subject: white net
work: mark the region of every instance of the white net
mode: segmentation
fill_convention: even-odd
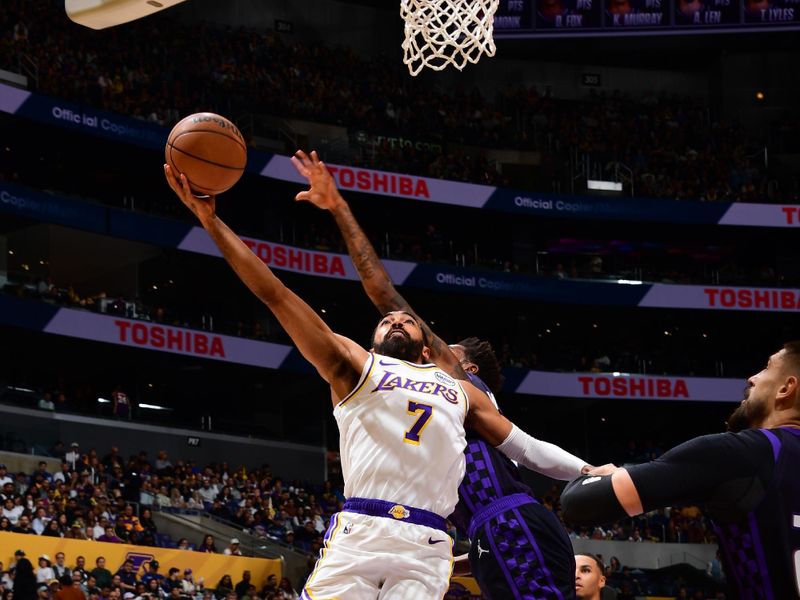
[[[404,62],[408,67],[411,75],[415,76],[425,67],[439,71],[451,64],[461,71],[467,63],[477,63],[482,55],[493,56],[496,50],[493,38],[493,19],[500,0],[401,0],[401,15],[405,21]]]

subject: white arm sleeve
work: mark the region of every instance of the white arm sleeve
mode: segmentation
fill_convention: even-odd
[[[581,475],[581,469],[589,463],[553,444],[535,439],[514,425],[509,435],[497,448],[509,458],[532,470],[558,480],[569,481]]]

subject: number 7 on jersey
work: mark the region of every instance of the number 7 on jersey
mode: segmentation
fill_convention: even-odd
[[[430,405],[419,403],[409,400],[407,414],[414,416],[420,415],[415,423],[405,434],[403,441],[410,444],[419,445],[420,441],[420,434],[430,420],[433,414],[433,407]]]

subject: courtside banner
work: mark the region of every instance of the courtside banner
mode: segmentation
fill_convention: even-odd
[[[34,564],[38,556],[47,555],[52,559],[58,552],[64,552],[66,565],[74,565],[78,556],[86,557],[86,565],[94,565],[97,558],[101,556],[106,559],[106,566],[113,574],[121,569],[126,560],[132,560],[139,578],[147,572],[149,561],[158,560],[162,572],[167,573],[170,568],[179,568],[182,574],[185,569],[192,569],[195,582],[202,577],[207,587],[212,587],[226,574],[232,574],[235,580],[243,570],[250,570],[254,581],[260,587],[271,574],[280,580],[281,574],[281,561],[277,559],[252,558],[174,549],[160,548],[32,535],[4,532],[0,549],[0,562],[7,565],[14,562],[14,551],[22,549]]]
[[[548,217],[772,227],[792,227],[800,225],[800,207],[793,205],[708,202],[685,200],[580,196],[539,193],[346,166],[329,164],[328,166],[342,191],[363,193],[419,201]],[[0,83],[0,111],[52,125],[135,145],[162,150],[170,130],[153,123],[26,91]],[[306,185],[291,164],[289,157],[251,150],[248,154],[247,171],[277,180]]]
[[[719,221],[719,225],[732,225],[766,227],[781,227],[790,228],[800,226],[800,206],[792,205],[742,203],[732,203]]]
[[[663,284],[647,284],[639,281],[615,280],[608,281],[560,279],[491,271],[481,271],[406,261],[384,260],[383,264],[395,284],[451,292],[527,299],[537,302],[641,307],[788,312],[800,310],[800,290],[790,289]],[[44,193],[0,181],[0,210],[41,221],[64,225],[111,236],[218,257],[222,254],[202,227],[143,213],[138,213]],[[241,237],[245,244],[266,264],[274,269],[319,277],[353,281],[360,279],[348,255],[312,250],[249,237]]]
[[[746,381],[737,379],[659,376],[615,373],[559,373],[536,371],[529,371],[516,389],[516,393],[541,396],[580,398],[609,398],[639,400],[664,400],[718,402],[737,402],[742,400]]]
[[[773,312],[800,312],[800,290],[795,289],[742,287],[706,286],[663,284],[651,284],[638,306],[645,307],[752,311]]]
[[[265,368],[278,369],[293,349],[288,346],[155,323],[112,316],[68,308],[60,308],[44,328],[44,332],[89,340],[221,361]]]
[[[326,164],[341,191],[345,193],[351,191],[477,208],[484,206],[497,189],[496,187],[378,171],[364,168]],[[274,155],[262,170],[261,175],[275,179],[307,185],[306,179],[299,175],[287,156]]]
[[[563,280],[551,277],[536,277],[504,272],[480,271],[429,264],[418,264],[405,280],[395,282],[411,286],[464,294],[464,293],[528,299],[539,302],[565,303],[617,306],[637,306],[648,289],[650,285],[639,283],[635,284],[619,283],[615,280],[606,282],[583,280]]]
[[[47,124],[75,130],[123,142],[154,148],[163,148],[168,131],[159,125],[105,111],[92,108],[85,105],[24,91],[5,85],[0,85],[0,110]]]
[[[625,280],[608,281],[560,279],[491,271],[481,271],[406,261],[384,260],[383,264],[395,284],[452,292],[528,299],[538,302],[585,304],[615,306],[725,310],[743,310],[765,312],[791,312],[800,310],[800,290],[792,289],[663,284],[654,284]],[[44,193],[0,181],[0,210],[41,221],[59,224],[116,237],[218,257],[222,254],[203,228],[144,213],[138,213]],[[245,244],[266,264],[274,269],[319,277],[358,281],[358,274],[348,255],[306,249],[248,237],[241,237]]]
[[[293,247],[278,243],[242,237],[245,244],[267,265],[275,269],[329,278],[358,281],[359,276],[349,256],[345,255]],[[217,246],[202,227],[194,227],[178,245],[179,249],[218,257],[222,256]],[[409,275],[418,265],[410,262],[385,260],[383,264],[393,281],[399,284],[403,283],[408,279]]]
[[[57,307],[45,302],[21,299],[0,293],[0,324],[99,342],[252,366],[306,373],[314,372],[294,347],[149,322],[118,317],[82,310]],[[505,391],[519,394],[552,397],[616,398],[637,400],[734,401],[741,399],[745,381],[737,379],[656,376],[612,373],[563,373],[506,369]]]

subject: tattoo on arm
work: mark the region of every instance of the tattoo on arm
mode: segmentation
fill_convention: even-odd
[[[355,267],[370,298],[382,314],[397,310],[403,310],[412,314],[419,322],[426,342],[433,358],[446,355],[450,350],[444,341],[433,333],[429,326],[418,316],[405,299],[395,288],[372,244],[358,223],[347,205],[343,204],[340,208],[334,211],[334,218],[344,238],[350,255]],[[466,373],[457,361],[454,361],[450,375],[462,380],[468,379]]]
[[[345,240],[349,253],[362,280],[366,282],[381,274],[393,291],[393,286],[375,250],[370,241],[355,219],[348,206],[346,205],[334,212],[334,218]]]

